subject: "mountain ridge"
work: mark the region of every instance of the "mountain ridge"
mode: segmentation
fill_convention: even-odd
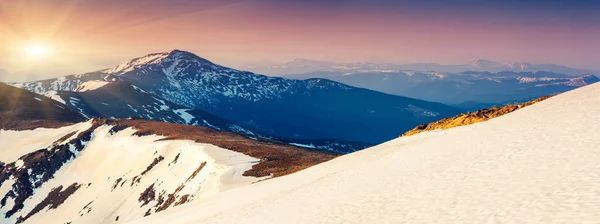
[[[129,83],[151,94],[178,105],[184,105],[190,109],[201,109],[247,129],[255,130],[268,136],[276,136],[286,139],[332,139],[363,142],[373,144],[383,142],[424,121],[432,121],[437,116],[455,115],[461,111],[457,108],[410,98],[390,95],[353,87],[326,79],[293,80],[276,77],[271,77],[233,69],[217,65],[190,52],[175,50],[168,53],[151,54],[137,58],[115,67],[95,72],[35,82],[13,84],[37,93],[47,94],[51,91],[74,91],[87,81],[97,80],[120,81]],[[339,132],[340,127],[345,131]]]
[[[530,72],[543,71],[567,74],[571,76],[579,76],[585,74],[598,74],[600,70],[575,68],[557,64],[544,63],[540,64],[524,62],[497,62],[484,59],[476,59],[463,64],[416,63],[408,64],[380,63],[369,62],[363,63],[358,62],[344,63],[340,63],[307,59],[294,59],[296,60],[281,64],[262,66],[250,66],[245,69],[275,76],[284,76],[316,72],[356,72],[379,71],[393,71],[434,72],[457,73],[471,71],[484,72],[482,71],[495,72],[502,72],[506,71],[517,72]]]
[[[324,73],[311,73],[306,76],[302,75],[293,78],[303,79],[322,76],[335,81],[358,87],[370,89],[390,94],[399,95],[452,105],[462,105],[477,103],[484,105],[501,105],[506,102],[511,103],[517,103],[548,95],[553,95],[598,82],[600,79],[594,75],[570,76],[564,74],[548,72],[474,72],[450,73],[428,72],[414,72],[403,71],[399,72],[373,72],[335,73],[328,72]],[[483,109],[477,107],[465,109]]]

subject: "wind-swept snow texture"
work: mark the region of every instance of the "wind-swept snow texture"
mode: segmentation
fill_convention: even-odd
[[[598,223],[600,216],[600,134],[600,84],[594,84],[555,97],[507,115],[489,121],[442,131],[437,131],[399,138],[375,147],[341,157],[294,174],[225,192],[208,200],[194,202],[138,220],[132,223],[328,223]]]

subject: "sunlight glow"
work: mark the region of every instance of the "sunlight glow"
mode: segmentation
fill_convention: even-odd
[[[49,52],[49,50],[48,46],[41,44],[37,44],[32,43],[28,44],[25,44],[24,48],[26,55],[30,57],[37,58],[48,56]]]

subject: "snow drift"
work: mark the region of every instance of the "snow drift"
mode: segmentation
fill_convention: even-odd
[[[378,146],[341,157],[294,174],[221,193],[207,200],[194,202],[132,222],[133,223],[396,223],[594,223],[600,218],[600,133],[596,130],[600,125],[600,84],[594,84],[555,97],[507,115],[489,121],[442,131],[435,131],[396,139]]]

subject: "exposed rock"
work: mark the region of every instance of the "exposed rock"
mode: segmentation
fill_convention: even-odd
[[[164,158],[163,156],[158,156],[160,157],[155,158],[151,164],[139,175],[142,176],[146,174],[148,172],[155,166],[160,162],[165,159]]]
[[[141,206],[139,207],[142,207],[146,205],[151,201],[155,200],[156,193],[154,188],[154,184],[153,184],[149,186],[141,193],[139,198],[138,199],[139,202],[143,202]]]
[[[461,114],[454,117],[448,118],[442,120],[427,124],[422,124],[411,130],[403,134],[402,136],[408,136],[417,134],[423,132],[440,129],[444,129],[443,130],[455,127],[468,125],[489,120],[494,118],[499,117],[517,110],[544,100],[550,97],[542,97],[525,103],[519,104],[513,104],[501,107],[497,107],[486,109],[478,110],[478,111]]]
[[[81,187],[81,184],[73,183],[64,190],[62,185],[56,188],[49,192],[48,196],[37,205],[24,217],[20,217],[17,219],[17,223],[22,223],[35,214],[48,206],[48,209],[55,209],[59,207],[65,200]]]
[[[286,143],[267,139],[252,140],[241,135],[229,132],[215,130],[210,128],[177,124],[168,123],[144,120],[122,119],[94,119],[95,125],[101,125],[106,124],[110,125],[131,127],[136,130],[135,136],[146,136],[154,134],[167,137],[161,140],[192,140],[199,143],[205,143],[214,145],[223,148],[242,153],[246,155],[261,159],[261,161],[244,173],[244,176],[262,177],[267,176],[277,177],[293,173],[309,167],[332,159],[338,156],[339,154],[326,150],[320,149],[313,149],[293,146]],[[141,176],[132,178],[132,184],[139,183]]]

